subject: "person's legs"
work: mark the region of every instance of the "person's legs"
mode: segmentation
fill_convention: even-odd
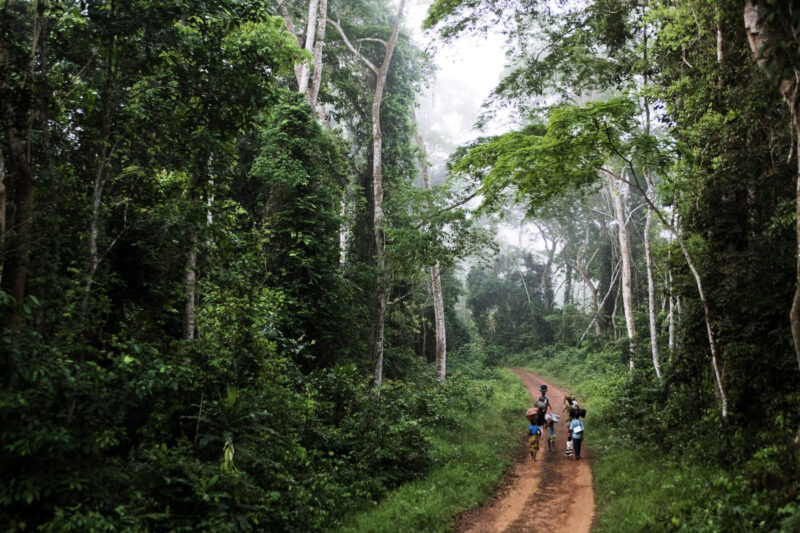
[[[581,455],[581,449],[582,439],[573,439],[574,445],[575,457],[576,459],[580,459]]]

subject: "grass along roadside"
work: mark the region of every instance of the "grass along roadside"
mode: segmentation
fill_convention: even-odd
[[[453,518],[463,511],[476,507],[487,500],[494,491],[501,477],[511,467],[513,450],[520,446],[521,425],[520,418],[529,400],[529,395],[516,376],[506,370],[497,371],[497,379],[490,383],[493,390],[490,401],[481,404],[458,429],[436,431],[431,437],[436,464],[423,478],[403,485],[390,493],[372,508],[352,515],[338,531],[344,533],[368,531],[374,532],[416,531],[421,532],[445,532],[450,530]]]

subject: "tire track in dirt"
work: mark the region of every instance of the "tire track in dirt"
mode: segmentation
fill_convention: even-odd
[[[594,514],[594,500],[591,469],[592,452],[584,447],[581,461],[565,459],[564,450],[567,433],[567,417],[562,416],[560,422],[556,423],[556,445],[554,451],[548,451],[545,438],[534,462],[527,452],[527,435],[520,443],[521,452],[516,455],[514,469],[508,474],[491,502],[484,507],[462,514],[457,521],[453,531],[460,533],[586,533],[590,531]],[[531,404],[539,395],[539,385],[543,383],[548,386],[548,395],[554,412],[561,414],[565,394],[563,390],[529,372],[518,369],[511,369],[525,385],[532,397]],[[520,427],[526,426],[523,409],[520,416]]]

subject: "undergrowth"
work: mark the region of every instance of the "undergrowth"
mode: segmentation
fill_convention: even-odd
[[[512,450],[520,446],[520,414],[529,399],[527,392],[516,377],[505,369],[496,373],[497,379],[474,381],[475,397],[484,399],[469,413],[464,413],[456,428],[434,429],[430,438],[434,466],[424,477],[406,484],[391,492],[379,503],[364,511],[351,515],[339,532],[346,533],[361,531],[378,532],[412,531],[421,532],[449,532],[454,517],[464,510],[475,507],[484,502],[497,486],[498,481],[512,463]]]

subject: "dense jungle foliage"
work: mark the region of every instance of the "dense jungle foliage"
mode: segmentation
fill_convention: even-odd
[[[314,531],[362,523],[356,513],[426,475],[470,474],[455,449],[461,429],[483,422],[474,439],[504,437],[510,415],[516,397],[494,367],[507,364],[532,365],[575,385],[591,404],[588,426],[598,433],[599,530],[790,531],[800,528],[800,458],[795,437],[800,420],[800,371],[790,321],[797,276],[798,93],[800,8],[796,2],[433,0],[425,23],[443,46],[463,34],[500,30],[507,40],[508,70],[485,106],[484,124],[511,109],[517,130],[477,139],[453,151],[446,178],[426,185],[428,161],[413,111],[433,71],[429,56],[402,28],[404,0],[280,0],[7,0],[0,5],[0,445],[0,526],[7,531]],[[516,246],[493,242],[492,232],[506,221],[521,233]],[[498,476],[504,463],[483,463],[477,453],[502,449],[477,446],[468,457]],[[459,505],[450,501],[434,529],[441,530]],[[639,511],[625,503],[647,486]]]

